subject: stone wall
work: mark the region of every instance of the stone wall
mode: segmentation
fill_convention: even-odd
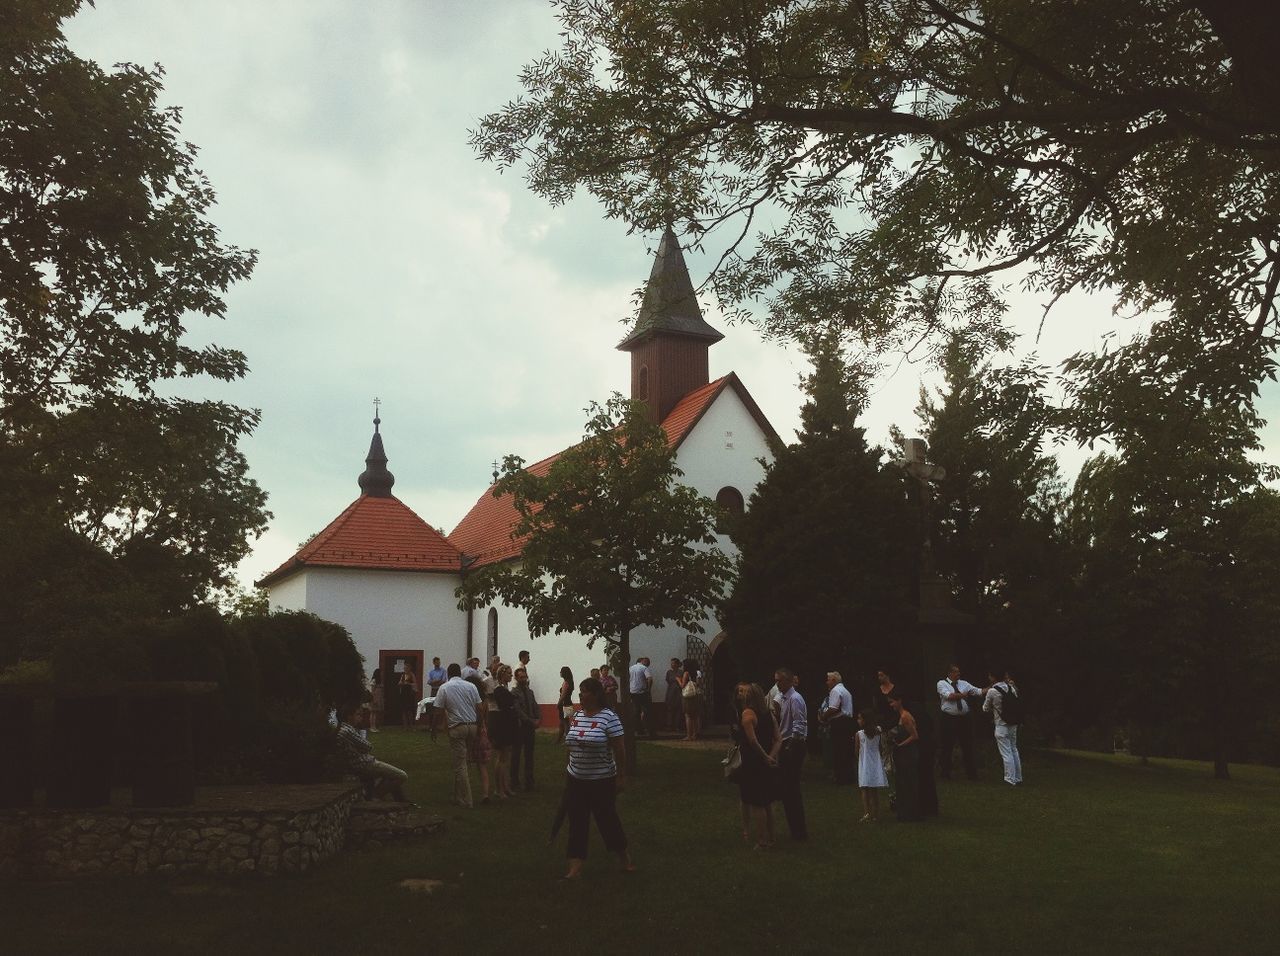
[[[301,873],[339,852],[344,846],[348,815],[360,792],[349,787],[332,787],[304,802],[302,808],[262,807],[247,809],[197,806],[171,809],[29,810],[0,810],[0,882],[93,877],[198,874],[208,875]]]

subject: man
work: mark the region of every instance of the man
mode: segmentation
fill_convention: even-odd
[[[467,680],[471,678],[480,676],[479,664],[480,662],[478,657],[472,657],[467,660],[461,669],[460,675],[463,680]]]
[[[518,654],[518,666],[527,669],[529,665],[531,658],[530,652],[527,650],[521,650]]]
[[[828,729],[833,749],[834,776],[836,785],[853,784],[856,780],[854,761],[854,739],[855,727],[852,694],[844,687],[840,672],[833,671],[826,674],[826,683],[828,692],[820,717]]]
[[[955,744],[959,744],[967,778],[974,781],[977,777],[976,767],[972,745],[972,730],[971,709],[968,698],[982,695],[982,691],[960,677],[960,668],[954,664],[949,668],[948,677],[937,682],[937,689],[941,704],[941,776],[948,781],[951,777],[953,755]]]
[[[433,697],[438,696],[440,688],[447,679],[447,672],[441,665],[441,659],[433,656],[432,667],[427,674],[428,696]],[[439,715],[433,706],[429,711],[428,720],[432,740],[436,740],[439,720]]]
[[[476,738],[478,731],[477,724],[478,710],[481,700],[479,692],[472,683],[462,678],[460,665],[451,662],[447,671],[449,679],[440,689],[434,704],[435,708],[443,711],[446,717],[454,775],[454,803],[469,808],[473,806],[471,789],[467,765],[468,744]]]
[[[348,703],[338,709],[338,720],[337,743],[345,768],[362,781],[373,798],[381,799],[389,794],[396,802],[407,802],[403,790],[407,775],[403,770],[375,759],[371,752],[372,746],[361,734],[361,730],[367,728],[371,711],[367,705]]]
[[[636,663],[629,668],[629,690],[636,717],[636,735],[645,732],[651,738],[656,736],[651,716],[652,690],[653,678],[649,666],[651,660],[647,657],[638,657]]]
[[[1005,701],[1007,696],[1017,696],[1018,692],[1013,679],[1012,671],[1006,670],[1004,681],[999,680],[994,671],[988,674],[991,685],[986,694],[983,705],[983,711],[992,714],[995,726],[994,731],[995,740],[1004,765],[1004,780],[1008,785],[1016,787],[1022,784],[1021,764],[1017,744],[1018,726],[1016,722],[1010,723],[1005,720]]]
[[[522,666],[515,670],[516,687],[513,693],[516,705],[517,721],[517,733],[510,761],[510,785],[513,790],[518,789],[522,760],[524,765],[524,791],[534,791],[534,753],[535,731],[540,722],[540,709],[529,683],[527,669]]]
[[[681,692],[682,688],[680,682],[683,671],[682,663],[679,658],[670,658],[669,669],[666,675],[666,691],[664,700],[668,730],[679,733],[682,729],[683,712]]]
[[[798,841],[808,840],[808,833],[800,787],[807,737],[807,707],[804,700],[794,688],[794,674],[786,669],[779,669],[775,674],[775,680],[780,692],[780,712],[779,729],[782,748],[778,757],[780,794],[791,838]]]

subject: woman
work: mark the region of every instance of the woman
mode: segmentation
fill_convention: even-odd
[[[892,742],[896,784],[896,814],[899,822],[918,822],[923,819],[920,806],[919,773],[919,737],[915,718],[910,712],[901,692],[895,689],[887,696],[897,718],[897,726],[887,734]]]
[[[691,659],[685,661],[683,674],[680,679],[682,705],[686,726],[685,741],[694,741],[698,739],[700,731],[702,703],[701,688],[698,682],[698,674],[696,663]]]
[[[756,835],[755,850],[770,849],[774,844],[774,831],[771,805],[777,798],[777,755],[781,742],[770,708],[760,685],[742,682],[735,688],[735,701],[740,714],[735,734],[741,760],[738,781],[741,805],[744,843],[750,841],[753,821]]]
[[[508,686],[512,678],[512,668],[502,663],[498,668],[495,675],[496,682],[493,695],[495,706],[490,712],[488,720],[490,741],[492,746],[495,764],[493,769],[497,795],[503,801],[513,794],[510,784],[509,761],[511,749],[515,742],[518,722],[515,697]]]
[[[673,732],[679,732],[681,728],[682,715],[681,692],[681,678],[682,668],[681,661],[677,658],[672,658],[666,677],[666,691],[664,700],[668,729]]]
[[[563,742],[573,711],[572,703],[573,677],[571,669],[567,666],[563,666],[560,671],[562,681],[558,695],[559,727],[557,743]]]
[[[487,727],[489,708],[484,699],[483,683],[479,675],[473,675],[465,679],[474,686],[480,694],[480,701],[476,707],[477,719],[476,717],[477,734],[467,742],[468,762],[477,767],[479,772],[482,796],[479,802],[484,805],[490,802],[490,779],[488,767],[492,749]]]
[[[416,707],[418,700],[417,682],[412,670],[406,669],[402,674],[397,688],[399,708],[402,726],[410,729],[416,721]]]
[[[888,803],[891,810],[896,806],[896,785],[893,758],[893,745],[890,734],[898,722],[898,718],[889,701],[889,695],[895,690],[895,684],[886,668],[881,668],[876,675],[878,687],[874,697],[874,712],[882,733],[879,738],[881,749],[881,755],[887,777]]]
[[[604,700],[605,706],[611,709],[617,709],[619,683],[616,678],[612,676],[610,665],[604,664],[599,669],[599,679],[604,692]]]
[[[379,732],[378,723],[382,716],[385,705],[385,693],[382,682],[381,668],[375,668],[371,677],[369,687],[371,700],[370,721],[370,732]]]
[[[563,743],[569,748],[564,804],[569,825],[568,855],[569,865],[564,880],[579,879],[587,856],[590,817],[594,816],[606,849],[617,854],[625,872],[635,871],[635,867],[629,854],[627,840],[616,810],[616,794],[625,788],[625,756],[622,723],[615,712],[605,706],[604,689],[598,680],[588,678],[579,685],[580,710],[573,715]]]

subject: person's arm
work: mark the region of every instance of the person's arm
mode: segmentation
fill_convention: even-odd
[[[900,722],[907,728],[908,734],[904,739],[897,742],[896,746],[901,747],[918,741],[919,737],[915,720],[909,713],[903,713]]]
[[[987,713],[993,712],[993,697],[996,692],[994,687],[988,689],[984,697],[983,707],[983,711]]]
[[[434,700],[433,707],[437,709],[445,709],[446,686],[441,686],[437,692]]]
[[[617,792],[623,792],[626,782],[626,759],[624,738],[620,736],[609,738],[609,746],[614,758],[616,769],[616,778],[615,787]]]

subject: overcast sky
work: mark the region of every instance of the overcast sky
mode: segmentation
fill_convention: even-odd
[[[231,292],[226,322],[194,324],[194,335],[244,350],[253,369],[245,381],[201,386],[200,393],[262,410],[263,424],[242,447],[276,517],[239,572],[247,583],[279,564],[354,499],[370,437],[373,396],[382,398],[383,433],[398,496],[432,524],[450,531],[488,484],[493,460],[512,452],[534,461],[575,441],[588,403],[629,387],[628,356],[617,351],[635,288],[647,276],[656,236],[629,235],[585,197],[556,210],[528,192],[519,176],[479,163],[467,145],[467,129],[516,94],[518,68],[557,41],[557,25],[545,0],[97,0],[66,27],[74,50],[101,63],[161,63],[166,71],[166,103],[184,108],[183,137],[195,143],[220,200],[212,215],[226,241],[260,251],[256,274]],[[710,352],[713,378],[734,369],[784,438],[797,427],[803,358],[744,327],[728,328],[704,299],[708,320],[727,334]],[[1106,303],[1077,298],[1055,310],[1038,344],[1032,341],[1040,314],[1030,298],[1013,311],[1028,329],[1026,346],[1050,362],[1097,343],[1115,322]],[[905,363],[879,382],[866,422],[871,439],[885,442],[891,422],[910,428],[924,367]],[[689,257],[695,284],[704,278],[708,263]],[[1072,451],[1063,463],[1071,470],[1082,456]]]

